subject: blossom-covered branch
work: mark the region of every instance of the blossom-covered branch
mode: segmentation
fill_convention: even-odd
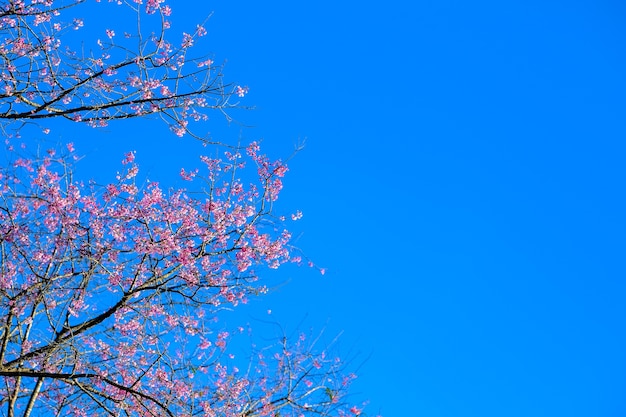
[[[197,40],[206,34],[206,29],[200,24],[190,33],[183,33],[181,41],[173,42],[168,35],[170,8],[163,0],[136,1],[127,5],[111,5],[99,7],[118,7],[120,13],[133,13],[140,24],[134,32],[117,32],[113,28],[104,30],[101,37],[85,50],[77,43],[76,34],[84,30],[82,19],[66,17],[70,10],[79,9],[84,0],[75,0],[68,3],[57,0],[40,0],[29,2],[21,0],[0,0],[0,120],[4,120],[3,129],[7,129],[11,122],[17,122],[16,128],[26,121],[37,121],[44,124],[49,119],[62,117],[72,121],[86,123],[94,127],[105,126],[112,120],[157,115],[167,122],[174,133],[179,136],[189,132],[189,121],[206,120],[205,110],[212,109],[225,110],[238,104],[230,102],[232,97],[243,97],[247,91],[246,87],[224,84],[220,65],[216,65],[209,57],[195,55],[193,46]],[[206,140],[203,135],[193,135]]]
[[[202,157],[203,169],[182,175],[203,192],[199,196],[180,190],[163,191],[155,181],[140,187],[135,182],[138,171],[134,153],[127,153],[118,181],[102,186],[73,182],[72,151],[58,156],[52,149],[45,158],[15,157],[11,165],[0,172],[0,369],[0,405],[11,415],[42,415],[51,410],[64,415],[117,415],[121,410],[130,415],[171,415],[244,416],[269,415],[278,409],[304,415],[308,412],[322,415],[340,406],[339,398],[348,381],[339,376],[342,363],[311,352],[303,338],[290,344],[286,340],[269,350],[271,356],[258,355],[250,359],[248,372],[243,373],[228,364],[227,347],[232,334],[216,329],[216,314],[222,305],[234,306],[265,290],[253,269],[264,266],[274,268],[293,259],[289,250],[290,235],[270,213],[271,203],[278,198],[286,165],[261,155],[255,143],[241,153],[226,153],[222,159]],[[252,162],[258,179],[248,185],[237,179],[238,173]]]

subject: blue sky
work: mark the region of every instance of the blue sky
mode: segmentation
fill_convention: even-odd
[[[245,103],[257,108],[234,116],[247,127],[229,126],[215,114],[207,126],[216,138],[258,140],[273,157],[288,156],[296,143],[306,139],[306,148],[292,162],[277,209],[285,213],[302,210],[305,217],[297,224],[298,246],[329,273],[322,277],[307,268],[285,268],[271,279],[286,284],[226,320],[267,319],[266,309],[288,329],[323,329],[329,340],[343,330],[338,346],[360,368],[353,401],[369,400],[368,415],[447,417],[626,416],[626,223],[625,218],[626,138],[626,5],[616,1],[463,1],[311,2],[195,1],[171,0],[173,31],[190,30],[212,12],[203,46],[219,62],[226,60],[226,79],[251,87]],[[74,141],[88,155],[81,169],[97,176],[115,172],[123,152],[136,148],[138,160],[152,178],[162,179],[195,162],[200,145],[174,137],[159,123],[126,123],[96,134],[89,130],[64,131],[60,138]],[[98,16],[86,14],[85,25]]]

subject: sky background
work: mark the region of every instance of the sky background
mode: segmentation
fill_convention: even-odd
[[[273,282],[288,283],[224,320],[267,320],[267,311],[288,330],[323,331],[328,340],[343,331],[337,346],[360,369],[351,400],[358,403],[369,398],[368,416],[483,417],[626,416],[626,200],[624,183],[626,179],[626,5],[618,1],[398,1],[206,1],[172,0],[172,33],[191,30],[212,12],[202,46],[218,62],[226,61],[225,79],[251,87],[244,103],[257,109],[235,114],[240,124],[227,125],[216,113],[206,127],[217,139],[249,141],[263,139],[263,148],[273,157],[288,157],[296,144],[306,139],[306,148],[293,159],[277,209],[286,214],[301,209],[305,217],[295,225],[298,246],[328,273],[324,277],[308,268],[285,268],[272,276]],[[50,138],[73,141],[86,157],[78,166],[84,175],[112,177],[124,152],[135,148],[141,168],[156,180],[176,176],[181,166],[194,167],[202,150],[194,141],[178,139],[158,122],[117,124],[100,133],[78,129],[51,133]],[[102,19],[102,6],[82,8],[86,31],[93,20]]]

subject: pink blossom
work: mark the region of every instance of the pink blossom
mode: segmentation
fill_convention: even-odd
[[[135,159],[135,151],[132,151],[125,154],[125,158],[126,159],[122,160],[122,164],[126,165],[133,162]]]
[[[197,169],[192,171],[185,171],[185,169],[183,168],[181,168],[180,174],[183,179],[187,181],[191,181],[197,175],[198,171]]]
[[[188,48],[192,46],[193,44],[193,39],[192,35],[185,33],[183,33],[182,49],[183,48]]]
[[[161,86],[160,90],[160,94],[163,96],[168,97],[172,96],[173,94],[169,89],[167,86]]]
[[[210,66],[214,63],[213,62],[211,59],[209,59],[202,61],[198,62],[197,66],[199,67]]]
[[[210,341],[202,337],[201,339],[201,343],[198,345],[199,349],[205,350],[205,349],[209,348],[212,344]]]
[[[248,87],[237,86],[235,92],[236,93],[238,97],[243,97],[248,93],[249,89]]]

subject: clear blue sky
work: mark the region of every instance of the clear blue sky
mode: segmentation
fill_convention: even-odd
[[[288,213],[300,208],[305,216],[297,226],[299,247],[329,272],[323,277],[308,269],[287,268],[272,279],[291,282],[240,312],[245,319],[270,316],[288,328],[324,329],[329,338],[343,330],[339,348],[361,365],[354,401],[370,400],[367,415],[445,417],[618,417],[626,415],[626,53],[626,5],[618,1],[403,1],[369,2],[320,0],[313,2],[204,1],[172,0],[174,31],[190,30],[212,11],[204,47],[219,62],[227,59],[226,78],[251,87],[245,103],[258,108],[235,116],[252,128],[229,127],[215,114],[207,129],[226,139],[262,140],[272,156],[288,156],[296,142],[306,138],[307,148],[294,159],[277,210]],[[95,141],[89,130],[65,131],[62,136],[89,154],[81,169],[101,175],[118,169],[121,153],[132,148],[151,178],[162,179],[194,164],[199,145],[178,139],[159,124],[116,124]],[[86,26],[98,14],[84,15]]]

